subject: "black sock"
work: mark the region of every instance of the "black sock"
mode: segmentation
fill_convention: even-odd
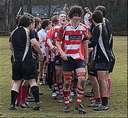
[[[17,92],[13,90],[11,90],[11,106],[12,104],[15,108],[16,97],[17,99],[18,92]]]
[[[101,102],[101,98],[96,98],[96,103],[100,103]]]
[[[108,97],[102,97],[102,105],[107,106],[108,104]]]
[[[33,86],[32,88],[31,86],[31,91],[35,100],[36,103],[39,102],[39,87],[37,86]]]

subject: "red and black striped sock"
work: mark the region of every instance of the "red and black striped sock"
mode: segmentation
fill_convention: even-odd
[[[15,90],[11,90],[11,106],[12,104],[15,108],[15,103],[17,98],[18,92],[14,91]]]
[[[59,93],[62,97],[63,95],[63,83],[59,83],[58,85],[59,91]]]
[[[70,95],[70,91],[69,90],[65,90],[63,91],[64,99],[64,103],[65,105],[69,105],[70,101],[69,99]]]
[[[77,105],[81,104],[83,96],[84,96],[84,90],[78,87],[77,88],[77,102],[76,100],[77,104]]]
[[[59,89],[57,83],[54,83],[54,91],[58,94],[59,93]]]

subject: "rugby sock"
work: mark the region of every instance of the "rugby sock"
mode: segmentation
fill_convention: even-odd
[[[107,106],[108,104],[108,98],[106,97],[102,97],[101,100],[102,100],[102,104],[103,106]]]
[[[31,89],[31,91],[35,100],[36,103],[39,102],[39,87],[37,86],[32,86]]]
[[[82,97],[78,96],[77,97],[77,103],[75,104],[80,105],[82,101]]]
[[[27,86],[26,88],[23,84],[21,92],[21,101],[23,105],[26,101],[27,95]]]
[[[84,96],[84,90],[78,87],[77,88],[77,101],[76,101],[78,105],[81,104],[83,96]]]
[[[100,103],[101,102],[101,98],[97,98],[95,99],[96,103]]]
[[[58,85],[59,91],[59,93],[62,97],[63,95],[63,83],[59,83]]]
[[[21,93],[22,85],[21,83],[19,90],[19,92],[16,99],[16,105],[19,106],[21,102]]]
[[[15,103],[17,98],[18,92],[14,91],[15,90],[11,90],[11,106],[12,104],[15,108]]]
[[[57,83],[54,84],[54,89],[57,94],[59,94],[59,89]]]
[[[70,101],[69,99],[70,95],[70,91],[69,90],[65,90],[63,91],[64,99],[64,103],[65,105],[69,105]]]

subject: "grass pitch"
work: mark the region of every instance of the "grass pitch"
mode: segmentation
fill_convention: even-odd
[[[110,102],[110,109],[107,111],[100,112],[94,111],[90,108],[86,106],[90,103],[89,102],[85,97],[84,104],[87,112],[88,113],[84,115],[80,115],[74,111],[74,103],[72,106],[72,111],[69,113],[63,113],[63,105],[62,103],[58,103],[50,97],[51,93],[50,92],[46,86],[40,87],[41,91],[43,92],[43,96],[40,97],[41,101],[41,110],[39,111],[34,111],[30,108],[28,109],[24,109],[18,108],[18,110],[16,111],[12,111],[8,110],[8,107],[10,103],[10,94],[11,72],[10,53],[8,43],[8,37],[0,37],[0,117],[11,118],[15,118],[13,117],[20,118],[84,118],[82,117],[97,118],[99,117],[104,118],[127,118],[127,71],[128,73],[127,66],[127,37],[122,37],[118,36],[120,37],[114,37],[114,50],[116,58],[116,63],[112,76],[112,80],[113,84],[112,89],[112,96]]]

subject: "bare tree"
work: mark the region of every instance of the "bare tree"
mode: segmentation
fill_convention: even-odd
[[[69,10],[68,4],[65,3],[63,10],[63,12],[64,10],[67,14]]]
[[[48,17],[52,16],[51,15],[51,0],[48,0]]]

